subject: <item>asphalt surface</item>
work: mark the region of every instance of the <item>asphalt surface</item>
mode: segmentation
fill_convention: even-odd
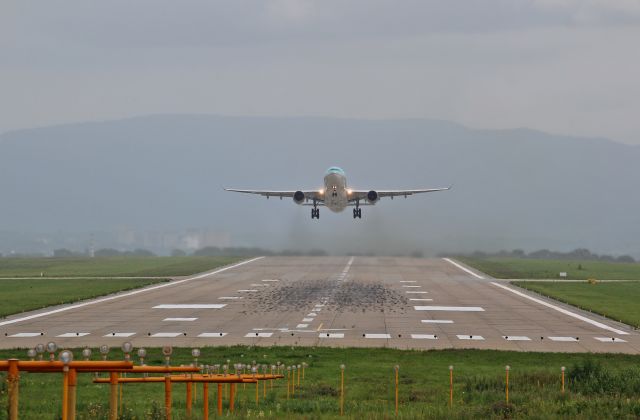
[[[0,348],[31,347],[41,342],[54,341],[61,347],[97,346],[103,344],[118,346],[124,341],[131,341],[136,346],[193,346],[241,344],[252,345],[294,345],[348,347],[385,347],[427,349],[440,348],[473,348],[530,351],[569,352],[620,352],[636,354],[640,352],[640,334],[629,327],[525,291],[472,270],[453,260],[367,257],[268,257],[254,260],[224,269],[105,298],[16,315],[0,320]]]

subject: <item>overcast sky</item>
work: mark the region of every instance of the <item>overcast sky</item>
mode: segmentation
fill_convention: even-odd
[[[0,131],[68,122],[107,119],[154,113],[213,113],[231,115],[307,115],[373,118],[434,118],[450,120],[481,128],[528,127],[556,133],[605,137],[640,145],[640,0],[544,0],[398,1],[358,0],[185,1],[163,0],[135,1],[48,1],[34,2],[3,0],[0,4]]]

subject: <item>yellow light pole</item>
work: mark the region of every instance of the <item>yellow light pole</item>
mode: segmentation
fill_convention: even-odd
[[[118,372],[110,372],[110,403],[109,420],[117,420],[118,416],[118,399],[117,401],[118,393],[117,394],[118,387]]]
[[[287,400],[289,399],[290,395],[290,381],[291,367],[289,366],[287,366]]]
[[[561,392],[563,396],[565,392],[565,368],[563,365],[561,368]]]
[[[340,403],[340,415],[343,416],[344,414],[344,375],[345,365],[341,363],[340,367],[341,371],[341,382]]]
[[[300,384],[301,367],[301,366],[299,363],[297,366],[297,381],[298,381],[297,385],[299,388]]]
[[[69,369],[69,379],[68,385],[69,389],[68,406],[68,415],[70,420],[75,420],[76,416],[76,408],[77,386],[77,373],[76,369]]]
[[[453,399],[453,365],[450,365],[449,368],[449,405],[450,409],[452,407]]]
[[[208,420],[209,418],[209,398],[208,383],[204,382],[206,383],[203,383],[203,420]]]
[[[508,364],[505,368],[506,372],[506,384],[505,388],[506,400],[507,405],[509,401],[509,375],[510,367]]]
[[[296,377],[296,370],[297,368],[295,364],[292,367],[292,397],[296,396],[295,395]]]
[[[396,417],[398,415],[399,395],[399,365],[395,365],[394,369],[395,371],[395,413]]]

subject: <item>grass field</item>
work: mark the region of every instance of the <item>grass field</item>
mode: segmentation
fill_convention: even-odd
[[[511,282],[519,286],[545,295],[581,308],[589,309],[595,312],[615,320],[619,320],[627,324],[640,328],[640,304],[637,299],[640,294],[640,282],[633,281],[623,282],[608,282],[593,284],[586,282],[528,282]]]
[[[238,261],[241,258],[229,257],[130,257],[85,258],[0,258],[0,277],[36,277],[42,274],[46,277],[92,277],[96,276],[113,277],[147,277],[156,276],[161,277],[184,276],[206,271]]]
[[[141,287],[166,280],[158,279],[129,279],[121,278],[115,279],[76,278],[72,279],[0,279],[0,317],[59,304],[69,303],[117,292]]]
[[[567,279],[585,280],[592,278],[603,280],[612,280],[616,279],[627,280],[640,280],[640,263],[617,263],[593,261],[558,260],[499,258],[481,258],[457,257],[456,259],[496,278],[509,279],[559,279],[559,272],[567,272]]]
[[[640,414],[640,357],[631,355],[535,353],[464,350],[430,351],[423,352],[386,349],[351,349],[274,347],[270,348],[246,347],[208,347],[202,349],[201,362],[206,364],[245,363],[255,360],[259,363],[274,364],[278,361],[287,364],[307,362],[309,366],[294,399],[286,400],[286,382],[279,382],[273,390],[268,389],[266,400],[260,387],[260,406],[255,406],[255,385],[238,386],[237,418],[339,418],[340,364],[345,363],[345,418],[388,419],[394,415],[394,365],[400,365],[399,391],[400,405],[399,418],[585,418],[637,418]],[[21,418],[50,419],[60,414],[61,378],[59,374],[25,374],[21,375],[20,390]],[[129,384],[124,386],[122,418],[150,419],[163,418],[163,384]],[[108,385],[91,384],[91,374],[83,374],[79,376],[78,399],[78,419],[104,419],[108,412]],[[175,384],[173,396],[173,419],[185,418],[184,384]],[[175,349],[172,364],[190,363],[191,359],[189,349]],[[509,404],[505,403],[504,366],[511,366]],[[449,365],[454,365],[454,390],[453,407],[449,409]],[[560,392],[560,366],[567,366],[567,393],[563,396]],[[157,365],[163,362],[159,349],[148,349],[148,363]],[[2,380],[0,404],[0,419],[6,412],[6,381]],[[23,357],[24,351],[0,351],[0,358]],[[195,418],[201,418],[201,384],[194,407]],[[210,386],[210,412],[215,413],[215,386]],[[122,358],[120,350],[112,350],[111,358]]]

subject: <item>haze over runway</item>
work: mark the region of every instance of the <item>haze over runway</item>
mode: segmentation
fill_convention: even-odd
[[[0,348],[31,347],[40,342],[54,341],[63,347],[97,346],[103,344],[118,346],[126,339],[136,346],[180,345],[191,346],[243,344],[268,346],[281,345],[384,347],[429,349],[464,348],[562,352],[620,352],[634,354],[640,353],[640,334],[629,327],[540,297],[472,270],[454,260],[380,257],[270,257],[257,258],[217,270],[142,289],[89,301],[12,316],[0,322]]]

